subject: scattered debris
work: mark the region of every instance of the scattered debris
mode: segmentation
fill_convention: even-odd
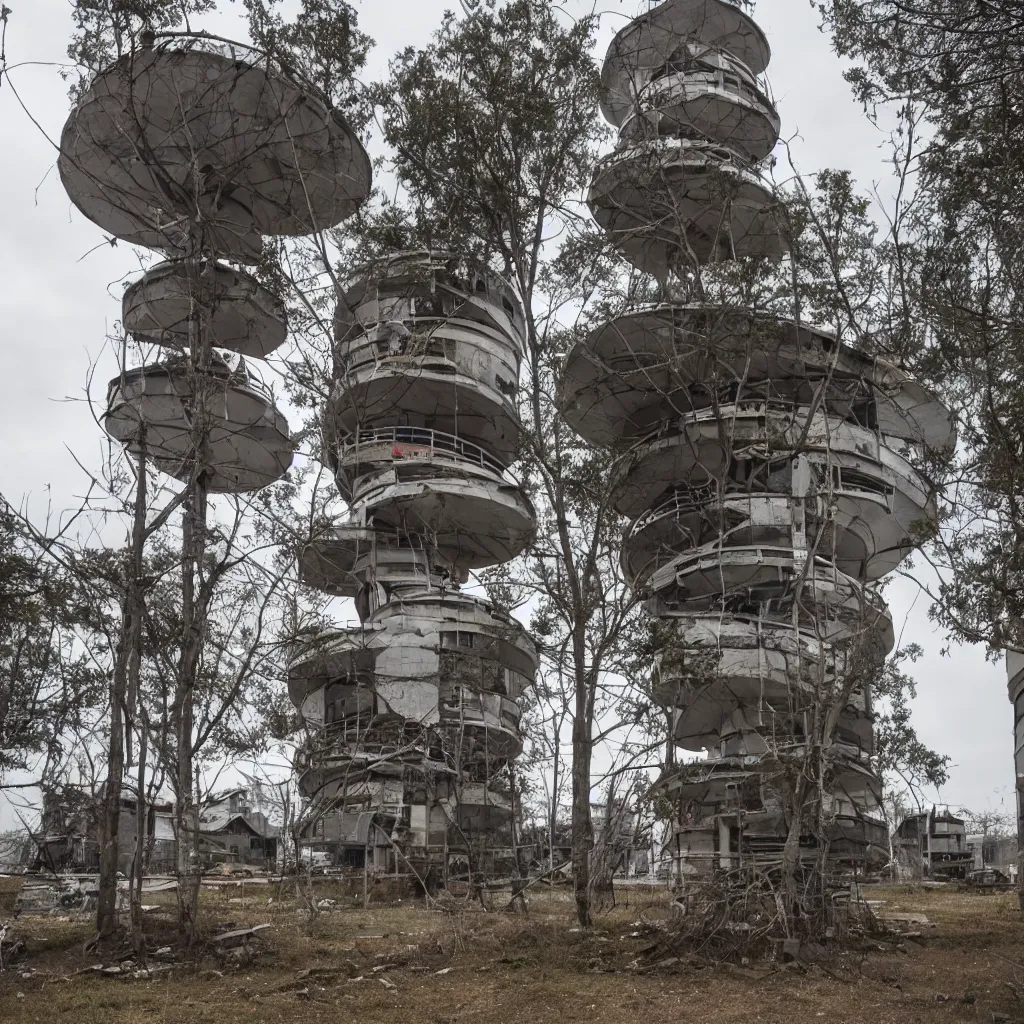
[[[898,913],[890,912],[883,914],[878,914],[877,918],[880,922],[889,923],[923,925],[921,926],[936,927],[926,915],[918,913]]]
[[[358,966],[352,960],[346,959],[343,965],[305,968],[299,971],[295,977],[299,980],[327,980],[334,979],[343,974],[350,978],[354,977],[360,973]]]
[[[126,961],[120,964],[105,965],[97,964],[75,972],[76,975],[95,974],[126,980],[149,980],[157,975],[168,972],[181,965],[169,963],[146,966],[142,966],[133,961]]]
[[[11,926],[8,922],[0,923],[0,972],[24,959],[27,955],[27,948],[23,939],[11,930]]]
[[[966,881],[969,888],[984,891],[1005,891],[1013,888],[1013,882],[1005,873],[993,867],[987,867],[968,872]]]
[[[74,876],[55,877],[51,884],[25,884],[17,896],[15,907],[15,917],[24,915],[47,914],[78,915],[90,913],[95,909],[99,888],[92,882],[86,882]]]
[[[223,949],[228,949],[243,944],[263,931],[274,927],[269,923],[264,923],[249,928],[237,929],[225,932],[210,939],[211,943],[216,944]]]

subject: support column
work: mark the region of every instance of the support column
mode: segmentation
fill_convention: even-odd
[[[732,866],[732,861],[730,849],[730,827],[727,819],[724,815],[719,817],[718,822],[719,838],[718,836],[719,848],[719,866],[724,870],[730,870]]]
[[[1014,759],[1018,846],[1017,863],[1018,867],[1017,878],[1018,900],[1022,912],[1024,912],[1024,653],[1007,651],[1008,696],[1014,708]]]

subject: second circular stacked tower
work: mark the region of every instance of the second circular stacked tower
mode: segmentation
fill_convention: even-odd
[[[910,554],[935,510],[931,486],[913,465],[913,451],[950,445],[953,431],[943,404],[896,368],[844,345],[827,332],[744,308],[667,303],[615,318],[574,347],[566,362],[559,403],[567,420],[586,440],[621,450],[611,480],[615,508],[630,520],[621,551],[624,572],[658,619],[662,653],[653,680],[654,695],[668,710],[673,743],[689,751],[707,750],[707,760],[666,767],[658,788],[676,809],[672,851],[682,873],[778,862],[787,833],[786,785],[811,755],[826,714],[833,714],[823,784],[804,808],[803,852],[812,860],[825,843],[833,863],[871,863],[886,857],[879,782],[869,764],[873,747],[870,674],[895,643],[889,611],[870,586]],[[744,257],[778,257],[788,249],[787,217],[760,172],[778,137],[779,119],[759,77],[770,59],[767,40],[746,13],[724,0],[668,0],[632,22],[613,39],[604,67],[605,115],[620,128],[620,147],[596,168],[589,201],[595,217],[628,261],[662,280],[692,276],[705,264]]]

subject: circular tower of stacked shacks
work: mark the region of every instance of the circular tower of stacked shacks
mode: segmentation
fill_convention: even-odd
[[[335,225],[352,213],[369,192],[370,166],[366,152],[345,122],[309,84],[268,55],[242,45],[192,33],[145,33],[142,43],[95,76],[71,114],[62,135],[58,170],[74,205],[114,237],[166,255],[123,294],[123,328],[140,342],[162,346],[168,353],[161,361],[121,372],[108,386],[104,429],[136,455],[144,445],[147,456],[160,470],[194,485],[193,513],[205,516],[206,494],[256,491],[282,477],[293,459],[287,422],[262,384],[249,372],[244,358],[264,358],[286,339],[284,304],[243,267],[260,262],[264,235],[299,235]]]
[[[668,302],[625,314],[601,326],[569,353],[560,401],[566,419],[587,441],[620,449],[611,482],[616,509],[629,519],[621,559],[628,582],[646,598],[662,648],[651,685],[668,714],[672,744],[657,791],[675,821],[670,848],[680,874],[779,865],[794,812],[793,795],[817,735],[827,738],[820,784],[807,788],[799,808],[800,856],[811,861],[827,850],[831,866],[871,866],[887,859],[879,781],[872,770],[871,672],[895,644],[889,611],[870,586],[911,554],[920,526],[936,514],[931,488],[910,462],[914,446],[943,447],[953,442],[949,416],[939,401],[891,364],[847,346],[825,331],[742,308]],[[745,12],[726,0],[667,0],[627,25],[612,41],[603,69],[604,115],[619,129],[620,145],[596,168],[589,198],[594,217],[628,261],[668,286],[710,263],[754,257],[781,258],[788,249],[786,216],[760,173],[778,138],[779,116],[759,79],[771,56],[766,38]],[[706,760],[681,764],[672,747],[708,752]]]
[[[312,542],[303,554],[303,579],[331,594],[354,598],[360,626],[325,637],[293,662],[290,679],[291,697],[307,721],[322,724],[300,783],[305,796],[324,807],[314,837],[354,865],[369,856],[371,868],[415,874],[427,883],[513,872],[512,799],[505,766],[521,752],[519,699],[534,680],[538,659],[532,642],[516,621],[484,600],[462,591],[470,572],[510,560],[525,550],[534,534],[534,509],[507,469],[515,457],[521,428],[515,402],[525,326],[520,302],[505,280],[442,252],[397,253],[364,275],[340,297],[336,318],[335,389],[324,415],[325,444],[338,488],[351,510],[349,520]]]

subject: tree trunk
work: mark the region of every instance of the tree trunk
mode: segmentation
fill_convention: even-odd
[[[128,638],[126,632],[130,614],[126,601],[122,605],[122,627],[110,687],[110,731],[107,755],[107,773],[103,797],[97,916],[97,933],[101,941],[112,938],[117,928],[117,888],[120,806],[124,760],[124,735],[123,712],[126,693]]]
[[[589,687],[577,681],[573,730],[572,791],[572,848],[573,884],[578,923],[583,928],[591,928],[590,855],[593,844],[593,829],[590,804],[592,746]]]
[[[549,862],[548,867],[549,871],[554,872],[555,866],[555,842],[557,823],[558,793],[559,777],[560,727],[555,731],[551,794],[548,825],[549,833]]]
[[[800,864],[800,847],[799,843],[803,821],[803,813],[806,797],[806,780],[802,773],[794,782],[782,780],[784,807],[788,802],[788,829],[783,851],[781,869],[786,931],[788,935],[792,935],[797,903],[797,874]]]
[[[212,352],[206,323],[207,313],[202,304],[201,264],[194,260],[190,266],[190,343],[192,398],[190,444],[192,464],[184,506],[182,535],[182,642],[175,692],[177,761],[175,788],[177,799],[176,813],[179,932],[186,946],[191,946],[195,936],[199,902],[198,821],[193,763],[194,693],[202,661],[209,597],[203,582],[203,564],[206,547],[208,493],[206,479],[211,384],[209,372]]]
[[[200,665],[205,624],[196,597],[196,585],[205,546],[206,510],[206,489],[201,474],[192,485],[192,493],[186,501],[183,528],[183,644],[177,683],[176,703],[177,711],[176,819],[179,932],[187,947],[194,940],[197,921],[199,888],[198,838],[198,807],[196,803],[193,761],[194,690]]]
[[[117,926],[117,888],[120,812],[122,781],[125,768],[125,707],[131,689],[133,705],[137,698],[142,632],[142,579],[147,503],[145,426],[140,437],[131,547],[121,605],[121,625],[110,690],[111,710],[106,783],[104,793],[103,820],[97,919],[97,934],[102,941],[111,938]],[[143,798],[140,790],[136,810],[136,834],[143,826],[139,809]]]
[[[128,702],[131,717],[139,724],[139,760],[137,776],[136,815],[136,842],[129,886],[131,929],[133,948],[140,957],[144,956],[144,942],[141,917],[141,900],[143,855],[148,834],[148,816],[145,781],[148,749],[148,735],[144,723],[140,686],[145,596],[144,587],[144,551],[146,536],[147,495],[145,427],[143,427],[138,463],[138,475],[132,539],[132,572],[129,584],[132,618],[131,641],[128,660]]]
[[[136,840],[130,882],[130,904],[132,945],[139,957],[144,957],[145,951],[141,906],[142,896],[142,884],[144,869],[144,855],[148,838],[148,807],[145,795],[145,779],[148,750],[148,736],[144,726],[140,729],[139,762],[137,775]]]

